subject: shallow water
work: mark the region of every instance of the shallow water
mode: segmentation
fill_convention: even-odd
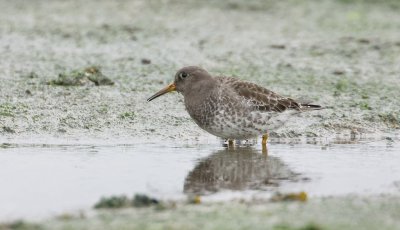
[[[67,212],[88,209],[103,196],[124,194],[130,196],[136,193],[143,193],[163,199],[184,199],[188,193],[203,194],[203,200],[224,200],[239,197],[269,196],[274,192],[306,191],[310,196],[393,193],[399,191],[400,171],[398,164],[400,160],[400,144],[389,140],[378,141],[340,142],[291,143],[271,142],[268,147],[268,153],[262,153],[259,145],[226,149],[217,141],[205,144],[186,144],[166,142],[138,144],[40,144],[25,144],[21,142],[2,145],[0,149],[0,179],[1,183],[0,196],[0,221],[18,218],[40,218]]]

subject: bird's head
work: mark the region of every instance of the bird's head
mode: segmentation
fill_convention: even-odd
[[[195,66],[188,66],[178,70],[174,77],[174,81],[147,99],[147,101],[150,101],[169,92],[176,91],[184,94],[188,93],[193,90],[197,90],[205,86],[199,82],[201,82],[207,79],[212,79],[211,75],[205,70],[199,67]]]

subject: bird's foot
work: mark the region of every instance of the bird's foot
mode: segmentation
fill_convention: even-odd
[[[262,152],[263,154],[267,154],[268,153],[267,146],[268,134],[264,134],[262,137]]]
[[[266,156],[268,155],[268,149],[266,145],[264,146],[262,146],[262,154]]]
[[[262,134],[262,146],[266,146],[268,138],[269,137],[268,134],[264,134],[263,136]]]
[[[235,144],[233,139],[228,139],[228,148],[232,148],[236,145]]]
[[[222,146],[225,147],[230,148],[234,148],[236,144],[235,141],[236,140],[230,139],[226,139],[222,141]]]

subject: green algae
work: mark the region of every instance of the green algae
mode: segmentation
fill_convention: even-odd
[[[92,84],[93,82],[96,86],[105,85],[114,85],[114,82],[110,79],[104,75],[102,73],[98,67],[88,67],[82,70],[76,70],[72,71],[69,73],[61,73],[59,74],[57,79],[49,81],[48,83],[49,85],[64,86],[81,86],[86,85],[91,82]]]
[[[378,117],[385,123],[390,127],[392,127],[398,129],[400,128],[400,113],[380,113],[382,114],[378,114]]]
[[[133,120],[135,117],[135,112],[131,111],[126,111],[128,112],[124,112],[119,115],[119,118],[124,119],[129,119]]]
[[[94,207],[96,209],[110,209],[121,208],[134,207],[139,208],[144,207],[148,207],[156,205],[160,205],[160,201],[156,199],[143,194],[135,194],[133,198],[129,199],[128,197],[123,195],[119,196],[104,197],[100,199],[100,201],[95,204]]]
[[[17,111],[17,106],[9,103],[2,103],[4,104],[0,104],[0,116],[7,117],[14,117],[15,115],[16,109]]]
[[[119,208],[128,207],[130,206],[130,202],[128,198],[125,196],[113,196],[109,197],[105,197],[101,198],[101,200],[94,205],[95,210],[96,209],[109,208]]]
[[[83,7],[76,9],[70,4],[64,4],[65,10],[60,14],[60,3],[55,2],[34,12],[35,26],[27,25],[27,8],[18,9],[17,3],[2,3],[7,10],[1,17],[7,36],[0,38],[0,51],[8,56],[0,65],[2,82],[0,103],[22,103],[27,104],[26,113],[12,108],[0,108],[1,125],[17,131],[13,135],[42,133],[50,135],[56,133],[89,135],[95,138],[113,133],[120,136],[182,138],[191,139],[205,135],[188,116],[182,104],[182,97],[176,94],[170,94],[153,103],[146,103],[145,98],[172,80],[176,70],[185,65],[200,65],[213,74],[233,75],[241,79],[257,83],[280,94],[294,98],[303,98],[332,109],[316,112],[320,118],[314,117],[312,124],[301,125],[305,122],[289,124],[276,131],[281,136],[314,134],[323,137],[349,133],[349,124],[356,123],[368,134],[375,134],[376,128],[383,133],[392,132],[392,122],[386,122],[379,118],[379,113],[395,113],[400,104],[398,86],[399,82],[397,65],[400,51],[398,35],[399,21],[398,12],[392,7],[395,1],[293,1],[283,2],[255,0],[248,2],[236,0],[218,1],[173,1],[168,4],[158,1],[136,5],[132,2],[116,3],[87,1]],[[209,16],[215,20],[214,26],[207,26]],[[324,121],[337,124],[336,128],[325,126]],[[198,19],[182,21],[183,16]],[[113,85],[113,87],[90,87],[98,85]],[[108,9],[113,9],[121,13],[115,15]],[[60,19],[58,23],[53,22],[54,16]],[[155,127],[156,132],[147,132]],[[98,11],[90,11],[94,6]]]
[[[33,227],[24,229],[35,229],[35,225],[41,227],[38,229],[96,229],[100,230],[105,229],[111,230],[116,229],[139,229],[143,230],[150,229],[172,229],[176,230],[185,229],[217,229],[221,230],[234,229],[250,229],[259,230],[263,229],[316,230],[330,230],[345,229],[364,230],[387,229],[397,229],[399,222],[399,200],[397,196],[386,195],[388,196],[364,196],[360,197],[354,196],[319,198],[312,198],[305,203],[293,202],[295,203],[279,202],[270,203],[266,200],[235,201],[216,203],[188,204],[179,202],[172,208],[160,210],[152,208],[135,208],[103,210],[98,211],[96,215],[84,218],[78,218],[51,219],[35,223],[23,222],[27,226]]]
[[[40,230],[44,228],[41,225],[32,223],[29,223],[25,221],[19,220],[8,223],[0,224],[0,230]]]

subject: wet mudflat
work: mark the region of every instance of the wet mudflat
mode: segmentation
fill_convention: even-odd
[[[346,143],[342,141],[307,143],[289,143],[273,142],[269,145],[267,154],[262,152],[259,145],[247,146],[238,146],[229,149],[224,147],[217,141],[187,146],[171,142],[118,144],[109,143],[83,144],[54,144],[12,143],[2,144],[0,159],[2,166],[0,170],[0,179],[2,183],[0,194],[0,219],[5,220],[22,218],[33,219],[40,219],[67,212],[88,211],[102,196],[121,195],[131,196],[136,193],[142,193],[165,200],[185,200],[188,194],[200,194],[203,201],[227,201],[237,198],[267,198],[277,192],[295,192],[304,191],[311,197],[338,195],[365,195],[396,194],[399,190],[400,169],[397,164],[400,160],[400,146],[391,140],[362,140]]]
[[[78,223],[61,223],[54,219],[42,222],[44,229],[158,229],[164,229],[163,224],[173,229],[203,228],[214,229],[262,229],[266,226],[279,229],[298,229],[309,222],[316,222],[326,229],[342,229],[350,226],[356,229],[392,229],[399,225],[399,170],[396,164],[399,160],[400,96],[399,86],[400,40],[400,6],[397,0],[277,1],[252,0],[200,1],[189,0],[117,1],[98,0],[76,1],[14,1],[0,0],[0,51],[2,58],[0,67],[0,223],[16,219],[40,219],[66,212],[87,211],[103,196],[142,193],[161,199],[183,200],[191,194],[200,194],[202,202],[211,203],[194,207],[189,205],[159,213],[149,210],[129,209],[129,215],[104,212],[96,219],[84,218]],[[264,155],[258,145],[227,150],[215,139],[197,127],[184,110],[182,95],[170,94],[146,104],[146,98],[171,81],[176,70],[187,65],[200,65],[214,75],[228,75],[256,83],[285,96],[315,102],[327,109],[296,115],[278,130],[271,130],[268,156]],[[276,192],[305,191],[311,199],[301,204],[258,202],[243,204],[236,200],[270,196]],[[0,229],[17,225],[0,225]],[[209,216],[216,216],[211,222]]]

